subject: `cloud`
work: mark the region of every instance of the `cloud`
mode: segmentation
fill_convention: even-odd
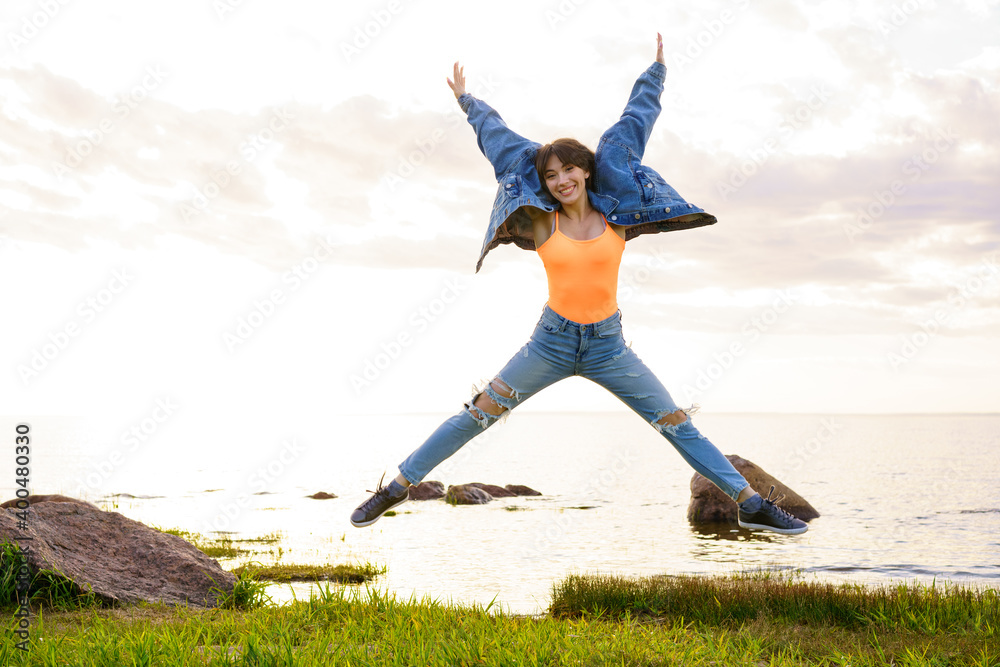
[[[1,221],[4,236],[78,251],[99,238],[130,247],[148,247],[164,234],[180,235],[280,270],[302,257],[314,236],[331,232],[343,247],[341,263],[369,267],[435,267],[467,273],[478,258],[495,188],[490,167],[476,147],[473,133],[456,105],[439,110],[413,109],[370,95],[358,95],[327,107],[295,103],[242,113],[215,109],[186,110],[155,97],[108,99],[41,66],[0,71],[0,83],[6,91],[0,149],[13,165],[2,187],[13,207]],[[809,327],[854,331],[888,326],[893,318],[942,302],[967,271],[1000,245],[1000,198],[994,185],[1000,180],[999,61],[985,52],[968,69],[913,73],[871,25],[840,25],[816,33],[842,72],[838,81],[764,81],[746,86],[775,124],[757,126],[762,159],[723,150],[708,137],[694,137],[677,129],[698,109],[667,106],[645,157],[682,195],[719,216],[715,227],[639,238],[628,247],[642,253],[655,249],[678,263],[647,289],[666,300],[708,286],[738,291],[807,288],[826,295],[827,303],[814,305],[832,320],[814,319]],[[558,126],[529,116],[514,128],[542,141],[564,134],[594,140],[604,128],[582,124]],[[669,317],[705,328],[710,319],[671,305]],[[808,92],[821,83],[830,86],[829,99],[813,108]],[[781,30],[795,30],[807,18],[782,13]],[[811,112],[788,133],[781,126],[806,106]],[[982,326],[991,327],[997,313],[984,310]],[[844,137],[842,145],[829,146],[829,137]],[[278,191],[279,180],[293,189]]]

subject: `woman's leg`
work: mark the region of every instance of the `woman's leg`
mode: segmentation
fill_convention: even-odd
[[[742,501],[753,494],[747,482],[712,442],[702,435],[692,423],[689,415],[678,407],[662,383],[631,349],[625,345],[619,322],[617,327],[598,328],[592,342],[592,351],[580,374],[606,388],[647,421],[673,445],[689,465],[712,482],[731,498]]]
[[[508,362],[489,384],[464,405],[462,410],[442,423],[425,442],[399,465],[400,475],[411,484],[418,484],[434,468],[457,451],[468,442],[498,421],[502,414],[512,409],[540,390],[568,376],[573,374],[572,355],[567,351],[570,345],[563,339],[564,335],[544,312],[530,339]]]
[[[530,339],[483,391],[477,393],[460,412],[442,423],[427,440],[399,465],[400,477],[384,487],[380,485],[351,515],[350,520],[355,527],[369,526],[379,519],[385,512],[407,500],[408,493],[406,485],[419,483],[433,469],[469,441],[495,423],[503,413],[509,411],[541,389],[573,373],[573,353],[569,352],[572,345],[567,341],[554,314],[546,307]]]

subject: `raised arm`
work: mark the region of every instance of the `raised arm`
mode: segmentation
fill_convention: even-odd
[[[474,97],[465,90],[464,68],[456,62],[454,66],[454,80],[446,79],[469,122],[476,131],[478,147],[493,166],[498,182],[514,162],[523,158],[527,152],[537,149],[541,144],[527,139],[511,130],[495,110],[486,103]]]
[[[603,134],[610,140],[628,146],[641,159],[655,122],[661,111],[660,98],[663,88],[666,72],[661,34],[657,33],[657,44],[656,61],[636,80],[621,118]]]

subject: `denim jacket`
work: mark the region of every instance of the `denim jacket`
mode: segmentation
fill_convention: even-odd
[[[685,200],[656,172],[641,162],[653,125],[661,110],[659,99],[666,74],[666,66],[655,62],[636,80],[621,118],[601,136],[596,153],[596,173],[592,179],[594,189],[587,192],[591,205],[611,222],[626,227],[626,240],[645,234],[687,229],[716,223],[715,217]],[[510,130],[498,113],[486,103],[466,93],[457,100],[475,130],[479,147],[492,165],[499,185],[482,251],[476,266],[477,274],[488,252],[502,243],[513,243],[525,250],[535,250],[531,219],[522,207],[531,206],[552,212],[559,206],[541,181],[534,164],[536,154],[541,145]]]

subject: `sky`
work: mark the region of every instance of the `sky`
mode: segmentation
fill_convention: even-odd
[[[0,412],[8,416],[78,415],[126,425],[183,411],[189,429],[333,418],[340,414],[454,413],[526,342],[546,300],[546,279],[536,253],[502,245],[475,271],[497,184],[445,79],[460,59],[472,93],[493,105],[513,129],[541,143],[569,135],[591,146],[620,115],[634,80],[654,60],[656,32],[662,32],[668,71],[660,115],[644,159],[684,196],[719,218],[714,226],[636,238],[627,245],[618,287],[625,337],[681,404],[718,412],[888,413],[995,412],[1000,404],[1000,193],[1000,8],[997,1],[813,2],[513,1],[500,5],[432,0],[383,0],[349,3],[200,0],[148,3],[105,0],[7,0],[0,11],[0,313]],[[534,396],[522,410],[624,410],[602,389],[576,377]]]

